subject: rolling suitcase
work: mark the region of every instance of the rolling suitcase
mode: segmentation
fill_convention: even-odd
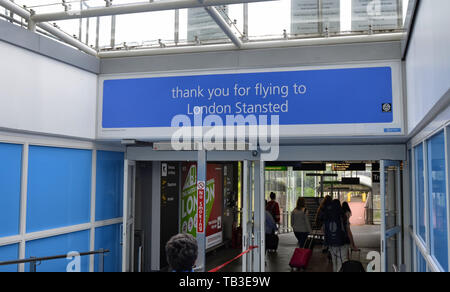
[[[360,261],[361,257],[361,250],[358,251],[359,255],[359,260],[353,260],[353,250],[350,250],[350,260],[344,263],[343,264],[341,268],[340,272],[347,273],[362,273],[366,272],[364,267]]]
[[[304,248],[296,248],[292,257],[289,264],[291,268],[301,268],[305,269],[307,268],[313,252],[314,236],[310,237],[308,237],[307,242],[306,240]]]

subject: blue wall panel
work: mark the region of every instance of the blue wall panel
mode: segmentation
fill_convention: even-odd
[[[430,214],[429,220],[431,241],[431,253],[439,263],[444,270],[444,271],[448,271],[448,248],[447,195],[446,187],[447,183],[446,176],[445,149],[445,138],[444,131],[432,137],[428,142],[428,182],[429,191],[428,189]]]
[[[104,220],[122,217],[123,211],[123,197],[124,153],[120,152],[97,151],[97,158],[96,205],[96,220]]]
[[[105,272],[122,272],[122,248],[120,244],[121,240],[120,224],[115,225],[107,226],[104,227],[97,228],[95,232],[95,249],[98,250],[102,248],[110,250],[110,251],[105,257],[104,262],[104,266]],[[95,258],[95,271],[98,271],[98,262],[99,258],[98,255]]]
[[[20,203],[21,181],[22,145],[6,144],[0,143],[0,237],[15,235],[19,234],[20,216]]]
[[[18,243],[13,245],[1,246],[0,249],[0,262],[7,261],[17,260],[19,257],[19,253],[18,251],[19,247]],[[19,266],[15,265],[11,265],[13,266],[0,266],[0,272],[17,272]]]
[[[86,252],[90,250],[90,231],[82,231],[80,232],[72,233],[38,240],[32,241],[26,243],[26,257],[43,257],[67,254],[73,251],[81,253],[82,252]],[[66,272],[68,264],[74,260],[62,259],[43,262],[37,266],[37,272]],[[81,272],[89,272],[89,256],[81,257]],[[29,265],[26,265],[25,271],[29,271]]]
[[[33,232],[90,222],[91,173],[92,161],[92,152],[88,150],[67,149],[46,147],[30,146],[29,153],[28,190],[27,207],[27,232]]]

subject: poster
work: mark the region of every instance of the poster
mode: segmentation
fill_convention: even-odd
[[[398,0],[352,0],[352,31],[365,31],[369,29],[369,24],[371,24],[373,30],[387,30],[399,28],[399,21],[402,13],[399,9]]]
[[[320,17],[318,8],[319,6],[319,1],[315,0],[291,0],[291,34],[315,34],[325,32],[327,27],[329,32],[340,32],[340,0],[322,0],[322,31],[319,33],[319,19]]]
[[[221,165],[212,164],[208,164],[207,169],[206,196],[205,195],[206,211],[206,249],[210,248],[222,243],[223,239],[222,230],[223,202],[223,169]],[[197,232],[197,167],[196,163],[184,163],[182,167],[182,181],[180,229],[182,233],[187,233],[196,236]]]

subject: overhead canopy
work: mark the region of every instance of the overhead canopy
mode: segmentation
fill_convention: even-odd
[[[282,0],[278,1],[266,0],[72,0],[14,0],[0,0],[0,4],[5,10],[0,9],[0,17],[21,25],[25,24],[32,29],[39,27],[38,33],[44,31],[69,44],[89,54],[97,54],[102,57],[115,57],[130,54],[176,53],[199,50],[220,50],[261,48],[335,43],[398,40],[403,37],[404,25],[411,3],[407,0],[389,0],[372,3],[366,0]]]

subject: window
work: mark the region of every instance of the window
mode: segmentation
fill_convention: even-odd
[[[410,179],[409,182],[409,198],[408,203],[409,203],[408,207],[409,213],[408,219],[409,221],[409,225],[412,226],[414,225],[413,212],[414,212],[413,207],[413,191],[412,184],[413,180],[412,175],[412,150],[408,150],[408,175]]]
[[[419,249],[419,248],[416,247],[417,265],[416,272],[427,272],[427,264],[425,259]]]
[[[426,243],[425,214],[425,195],[424,172],[423,147],[423,143],[414,148],[415,166],[415,179],[416,211],[416,219],[417,233],[420,238]]]
[[[427,153],[428,157],[427,161],[428,165],[428,183],[429,205],[430,211],[429,218],[431,254],[438,262],[445,271],[448,271],[448,259],[447,210],[446,183],[445,149],[445,135],[443,131],[427,141],[428,149]]]

